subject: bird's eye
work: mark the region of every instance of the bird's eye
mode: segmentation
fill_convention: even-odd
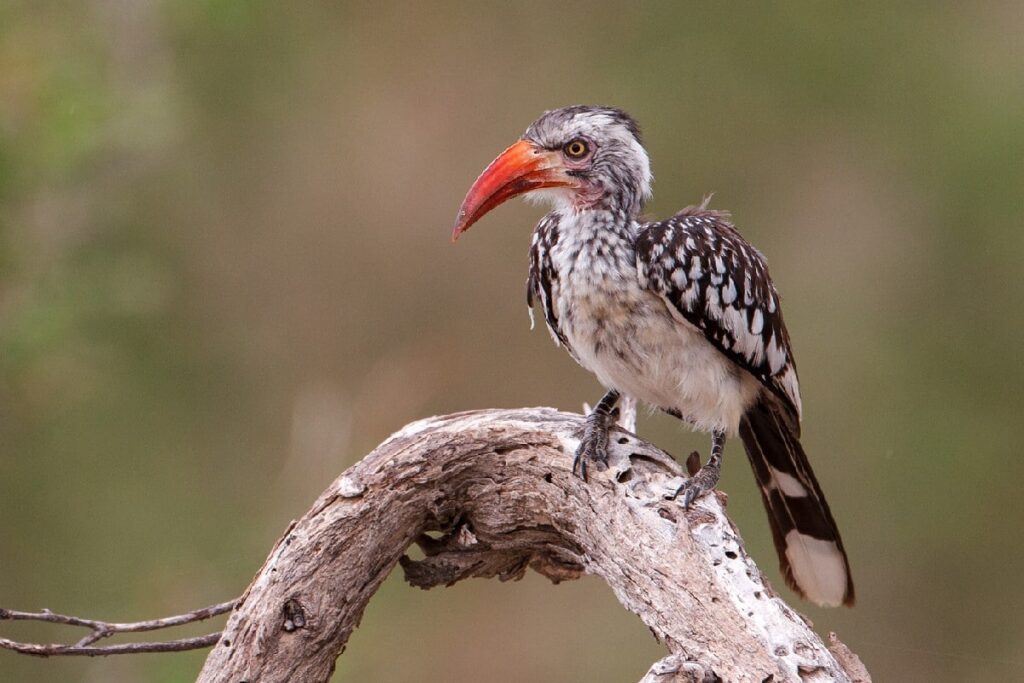
[[[581,159],[587,155],[589,150],[587,143],[581,139],[574,139],[567,143],[563,148],[565,155],[571,159],[577,160]]]

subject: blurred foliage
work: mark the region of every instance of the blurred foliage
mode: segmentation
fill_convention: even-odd
[[[1024,194],[1024,12],[1019,3],[525,3],[510,5],[88,0],[0,2],[0,519],[0,605],[129,620],[183,611],[239,593],[278,534],[340,470],[412,418],[464,408],[547,404],[574,410],[601,390],[538,330],[530,334],[522,308],[528,234],[538,210],[504,206],[453,248],[446,237],[456,209],[475,174],[544,109],[579,102],[618,104],[642,121],[657,180],[650,212],[664,216],[710,191],[772,262],[800,359],[808,446],[846,538],[859,588],[854,610],[826,611],[799,604],[823,631],[836,630],[880,680],[1013,680],[1024,670],[1024,546],[1020,545],[1024,366],[1018,357],[1024,330],[1022,198]],[[632,680],[662,650],[594,579],[555,587],[533,577],[512,586],[484,581],[421,594],[390,578],[339,663],[338,680]],[[0,680],[181,681],[195,676],[203,653],[95,661],[38,661],[0,654]],[[723,488],[751,549],[769,571],[774,559],[759,503],[737,446],[730,447]],[[669,420],[652,416],[641,423],[642,433],[677,454],[707,445]],[[16,624],[12,636],[51,640],[66,633]]]

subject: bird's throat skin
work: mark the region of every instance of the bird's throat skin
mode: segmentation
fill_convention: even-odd
[[[754,377],[738,369],[707,343],[700,331],[672,314],[661,299],[638,284],[634,238],[641,226],[622,211],[587,210],[579,212],[552,212],[537,225],[531,257],[531,272],[544,270],[551,273],[550,302],[558,330],[551,330],[558,341],[563,341],[577,362],[595,375],[604,386],[683,417],[700,431],[736,434],[742,415],[759,395],[760,385]]]

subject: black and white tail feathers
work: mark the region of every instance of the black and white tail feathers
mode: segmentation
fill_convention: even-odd
[[[740,427],[740,434],[752,466],[768,517],[782,572],[788,585],[802,596],[822,606],[852,605],[855,598],[848,560],[837,528],[820,487],[794,430],[772,404],[770,397],[763,397],[744,414]]]

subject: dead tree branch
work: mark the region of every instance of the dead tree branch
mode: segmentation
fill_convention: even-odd
[[[669,456],[623,431],[615,438],[608,470],[583,483],[569,472],[581,417],[546,409],[470,412],[420,421],[404,428],[343,474],[324,492],[305,516],[290,525],[243,596],[199,676],[200,683],[326,681],[369,600],[396,564],[401,563],[407,580],[421,589],[450,584],[469,577],[521,578],[529,567],[556,582],[589,573],[603,577],[624,607],[639,615],[670,653],[651,667],[641,683],[673,683],[685,681],[870,681],[856,656],[835,639],[829,649],[805,621],[776,595],[744,549],[741,538],[723,512],[724,495],[701,497],[688,512],[664,496],[678,487],[684,472]],[[427,557],[417,562],[403,553],[416,542]]]
[[[0,647],[28,655],[100,655],[179,651],[214,646],[198,679],[202,683],[326,681],[370,598],[397,563],[412,585],[427,589],[472,577],[521,578],[529,567],[556,582],[590,573],[603,577],[623,605],[638,615],[670,652],[651,667],[640,683],[680,683],[684,681],[834,681],[860,683],[871,680],[857,656],[831,634],[828,648],[801,617],[776,596],[750,558],[723,509],[725,495],[705,496],[687,511],[665,495],[678,487],[684,472],[669,456],[622,430],[613,443],[608,471],[594,474],[586,484],[569,472],[582,418],[548,409],[471,412],[429,419],[408,425],[339,477],[300,520],[291,524],[242,598],[172,617],[129,623],[107,622],[53,613],[0,610],[0,621],[33,620],[91,629],[75,644],[22,643],[0,638]],[[153,631],[209,619],[235,609],[223,633],[169,641],[98,646],[94,643],[120,633]],[[426,556],[417,562],[403,553],[415,542]]]

